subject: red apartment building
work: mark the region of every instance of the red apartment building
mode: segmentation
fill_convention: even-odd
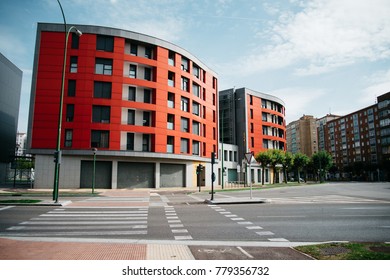
[[[92,149],[96,147],[96,188],[156,187],[196,187],[196,167],[200,162],[207,167],[204,172],[211,173],[210,157],[218,148],[218,135],[217,124],[218,100],[217,75],[191,53],[171,43],[149,36],[125,30],[98,26],[76,25],[83,35],[79,37],[70,32],[67,56],[61,138],[62,157],[59,182],[61,188],[90,188],[92,180],[93,154]],[[54,171],[53,154],[56,149],[65,36],[63,24],[39,23],[37,33],[30,107],[29,132],[29,152],[35,155],[35,186],[48,189],[53,186]],[[205,176],[206,184],[210,184],[210,176]]]

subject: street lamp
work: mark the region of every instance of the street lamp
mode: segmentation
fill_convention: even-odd
[[[64,92],[65,78],[66,66],[67,50],[68,40],[70,32],[74,29],[76,34],[81,37],[82,32],[72,25],[68,30],[65,17],[62,6],[59,0],[57,0],[60,7],[63,18],[64,24],[65,37],[64,50],[63,66],[62,73],[62,78],[61,89],[59,109],[58,128],[57,137],[57,141],[56,150],[54,155],[55,159],[54,185],[53,190],[53,199],[57,204],[58,200],[59,179],[59,175],[61,160],[61,134],[62,118],[63,106]]]
[[[95,185],[96,171],[96,156],[97,148],[92,148],[93,154],[93,170],[92,187],[92,194],[94,194]]]

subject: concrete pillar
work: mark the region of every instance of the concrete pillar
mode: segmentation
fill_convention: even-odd
[[[160,188],[161,183],[160,182],[160,162],[156,162],[155,165],[155,187],[156,189]]]
[[[112,179],[111,188],[113,189],[117,189],[117,185],[118,171],[118,162],[117,160],[113,160],[112,163]]]

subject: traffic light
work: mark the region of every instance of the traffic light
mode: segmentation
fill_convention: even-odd
[[[203,167],[201,164],[199,164],[196,169],[196,171],[197,175],[201,174]]]
[[[60,151],[55,151],[54,154],[54,162],[60,164],[61,164],[61,162],[62,152]]]
[[[215,152],[212,152],[211,155],[211,164],[215,164]]]

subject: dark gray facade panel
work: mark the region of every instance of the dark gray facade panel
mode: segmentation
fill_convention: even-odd
[[[112,161],[96,161],[95,182],[95,188],[102,189],[111,189],[112,167]],[[81,188],[92,188],[93,172],[93,161],[81,161],[80,187]]]
[[[13,64],[5,57],[0,52],[0,137],[1,141],[0,158],[0,162],[9,163],[15,154],[16,140],[18,121],[20,99],[22,79],[22,71]]]
[[[180,164],[161,164],[160,167],[160,187],[183,187],[185,184],[185,167],[187,166]]]
[[[155,173],[154,163],[118,162],[117,188],[154,188],[154,179]]]

